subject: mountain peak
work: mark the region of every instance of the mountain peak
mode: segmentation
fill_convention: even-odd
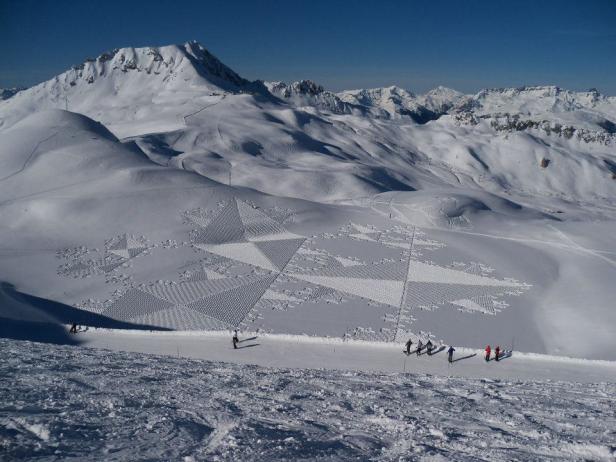
[[[107,76],[115,73],[144,72],[149,75],[162,76],[163,81],[168,82],[174,80],[173,76],[182,73],[185,81],[189,76],[185,74],[194,74],[190,77],[204,79],[226,90],[234,90],[249,83],[224,64],[201,44],[193,40],[180,45],[172,45],[156,47],[145,47],[137,48],[131,47],[119,48],[101,54],[95,59],[89,58],[83,63],[72,68],[79,78],[85,78],[89,85],[99,78]]]

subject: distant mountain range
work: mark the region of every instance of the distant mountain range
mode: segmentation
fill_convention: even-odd
[[[483,90],[472,96],[440,86],[421,96],[398,87],[351,90],[334,93],[307,79],[295,83],[247,81],[195,41],[181,45],[117,49],[80,64],[47,81],[27,89],[3,90],[0,105],[0,131],[7,129],[29,114],[45,109],[58,108],[80,113],[101,122],[119,138],[134,141],[157,163],[187,169],[218,180],[231,168],[236,183],[271,193],[329,201],[392,190],[415,190],[438,184],[471,186],[498,194],[514,194],[550,197],[556,194],[572,201],[596,201],[616,194],[614,147],[616,139],[616,98],[604,96],[595,90],[575,92],[552,86]],[[544,158],[551,160],[550,169],[537,169]],[[284,166],[285,181],[269,181],[283,172],[279,167]],[[324,161],[329,165],[325,171],[320,167]]]

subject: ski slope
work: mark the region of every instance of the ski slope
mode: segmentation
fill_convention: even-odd
[[[177,460],[339,460],[343,459],[402,460],[615,460],[614,434],[616,426],[613,399],[616,390],[613,383],[579,383],[559,381],[557,372],[551,380],[443,377],[422,373],[388,373],[250,366],[191,359],[4,340],[0,340],[1,355],[0,372],[7,380],[0,382],[0,438],[4,460],[23,460],[24,456],[44,460],[70,459],[93,460],[103,458],[121,461],[147,458]],[[507,362],[517,360],[517,356],[489,366],[508,368]],[[261,348],[255,346],[235,351],[238,355]]]

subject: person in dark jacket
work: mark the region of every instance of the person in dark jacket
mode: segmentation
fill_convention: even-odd
[[[423,349],[423,345],[421,340],[419,340],[417,346],[417,351],[416,349],[417,356],[420,356],[421,354],[421,350]]]
[[[71,328],[70,327],[69,333],[74,334],[78,333],[77,332],[77,325],[76,323],[72,323]]]
[[[433,347],[433,345],[431,341],[429,339],[428,342],[426,344],[426,350],[428,355],[432,355]]]
[[[408,338],[410,339],[406,342],[406,354],[408,355],[410,354],[410,350],[412,345],[413,344],[412,339]]]
[[[233,348],[236,349],[238,348],[237,345],[239,341],[238,336],[237,330],[235,330],[233,336],[232,340],[233,344]]]
[[[495,360],[498,361],[499,361],[500,357],[500,346],[496,346],[495,351]]]
[[[453,362],[453,354],[455,350],[456,349],[452,346],[450,346],[447,353],[448,353],[448,362],[451,363]]]

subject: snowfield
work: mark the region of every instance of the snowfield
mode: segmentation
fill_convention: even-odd
[[[0,448],[3,460],[208,460],[546,460],[581,460],[612,461],[616,459],[615,383],[578,383],[549,380],[524,380],[439,377],[425,374],[377,373],[307,369],[267,368],[190,359],[5,340],[0,340],[0,377]]]
[[[575,92],[551,86],[484,90],[469,96],[441,86],[421,96],[397,87],[330,92],[314,82],[248,82],[195,41],[180,45],[112,50],[28,89],[0,89],[0,460],[186,460],[616,460],[616,308],[616,98],[595,91]],[[405,357],[400,349],[408,339],[437,344],[435,355]],[[482,361],[480,351],[488,344],[515,352],[500,363]],[[241,348],[234,352],[228,339],[234,329],[240,330]],[[456,362],[447,364],[444,349],[456,345]],[[83,327],[77,336],[66,333],[72,322]]]
[[[553,87],[485,90],[470,96],[440,87],[423,96],[394,87],[333,93],[312,82],[247,82],[195,41],[180,45],[146,48],[124,48],[103,54],[34,87],[5,95],[0,105],[0,317],[7,320],[73,323],[102,327],[139,327],[180,330],[239,330],[389,342],[423,338],[474,348],[490,344],[512,345],[521,351],[615,361],[616,246],[613,237],[616,215],[615,99],[595,92],[573,92]]]

